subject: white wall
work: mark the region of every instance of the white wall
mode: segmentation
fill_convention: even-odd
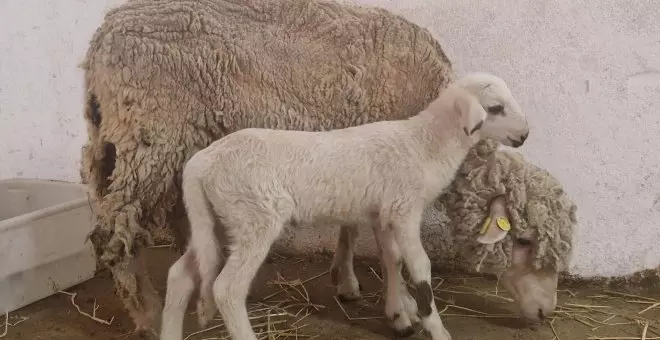
[[[87,139],[82,109],[83,105],[82,72],[77,66],[82,60],[90,38],[103,18],[103,13],[106,8],[123,2],[123,0],[0,0],[0,178],[38,178],[79,181],[78,163],[82,144]]]
[[[474,70],[491,71],[507,79],[527,113],[533,129],[529,140],[521,151],[532,161],[546,168],[561,180],[579,207],[580,222],[572,271],[582,275],[621,275],[660,265],[660,167],[660,24],[660,2],[648,0],[625,1],[605,0],[551,0],[516,2],[501,0],[356,0],[362,3],[387,8],[430,30],[439,40],[459,73]],[[85,138],[82,114],[82,78],[77,65],[82,59],[89,38],[101,20],[103,11],[122,0],[1,0],[0,5],[0,122],[0,178],[31,177],[77,181],[80,147]],[[334,244],[334,239],[317,239],[314,244]]]

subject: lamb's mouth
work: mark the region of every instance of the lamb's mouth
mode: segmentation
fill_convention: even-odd
[[[517,148],[524,144],[524,140],[519,141],[517,140],[511,139],[513,138],[508,137],[508,139],[510,143],[513,148]]]
[[[520,140],[515,140],[510,137],[507,137],[508,139],[511,143],[512,147],[517,148],[524,144],[529,135],[529,130],[527,133],[522,136],[521,136]]]

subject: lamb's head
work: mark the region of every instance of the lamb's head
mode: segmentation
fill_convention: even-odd
[[[485,112],[481,120],[474,121],[475,117],[466,116],[464,112],[462,116],[471,121],[466,123],[464,130],[468,136],[478,132],[480,138],[491,138],[505,145],[517,148],[523,145],[529,134],[529,127],[525,116],[520,106],[514,98],[504,80],[491,74],[478,72],[465,75],[456,80],[454,85],[466,90],[475,97]]]
[[[498,143],[492,140],[483,140],[471,149],[449,188],[435,203],[438,208],[445,211],[452,225],[458,252],[456,260],[464,265],[466,270],[496,275],[503,286],[513,297],[523,317],[531,321],[537,321],[551,315],[556,306],[556,293],[559,273],[567,269],[572,253],[573,232],[577,223],[576,216],[577,208],[564,191],[559,181],[545,170],[526,161],[521,154],[498,150]]]

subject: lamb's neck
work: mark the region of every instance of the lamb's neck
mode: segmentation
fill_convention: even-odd
[[[421,156],[430,164],[437,164],[438,167],[443,168],[460,166],[469,151],[479,141],[478,132],[471,136],[466,136],[460,123],[456,117],[448,116],[454,112],[450,112],[445,114],[432,113],[423,111],[418,115],[414,117],[415,124],[420,145]]]

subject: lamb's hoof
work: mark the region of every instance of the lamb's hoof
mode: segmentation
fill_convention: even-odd
[[[155,329],[151,328],[146,328],[142,326],[137,326],[135,330],[135,334],[138,339],[157,339],[157,334]]]
[[[363,291],[363,287],[360,282],[359,284],[358,282],[358,285],[359,291]]]
[[[198,323],[201,328],[206,328],[211,321],[214,317],[216,312],[216,307],[213,301],[204,300],[203,299],[198,300],[197,309]]]
[[[414,328],[411,326],[409,326],[401,330],[397,329],[394,329],[394,332],[396,336],[400,338],[404,338],[412,336],[415,332]]]
[[[336,286],[339,284],[339,272],[338,268],[334,267],[333,266],[330,270],[331,283]]]
[[[413,325],[417,324],[421,322],[421,318],[418,312],[418,308],[416,302],[410,295],[406,294],[404,295],[403,296],[403,303],[406,314],[412,323]]]
[[[353,292],[348,292],[346,293],[342,293],[338,294],[338,299],[342,302],[349,302],[356,301],[361,299],[361,294]]]

